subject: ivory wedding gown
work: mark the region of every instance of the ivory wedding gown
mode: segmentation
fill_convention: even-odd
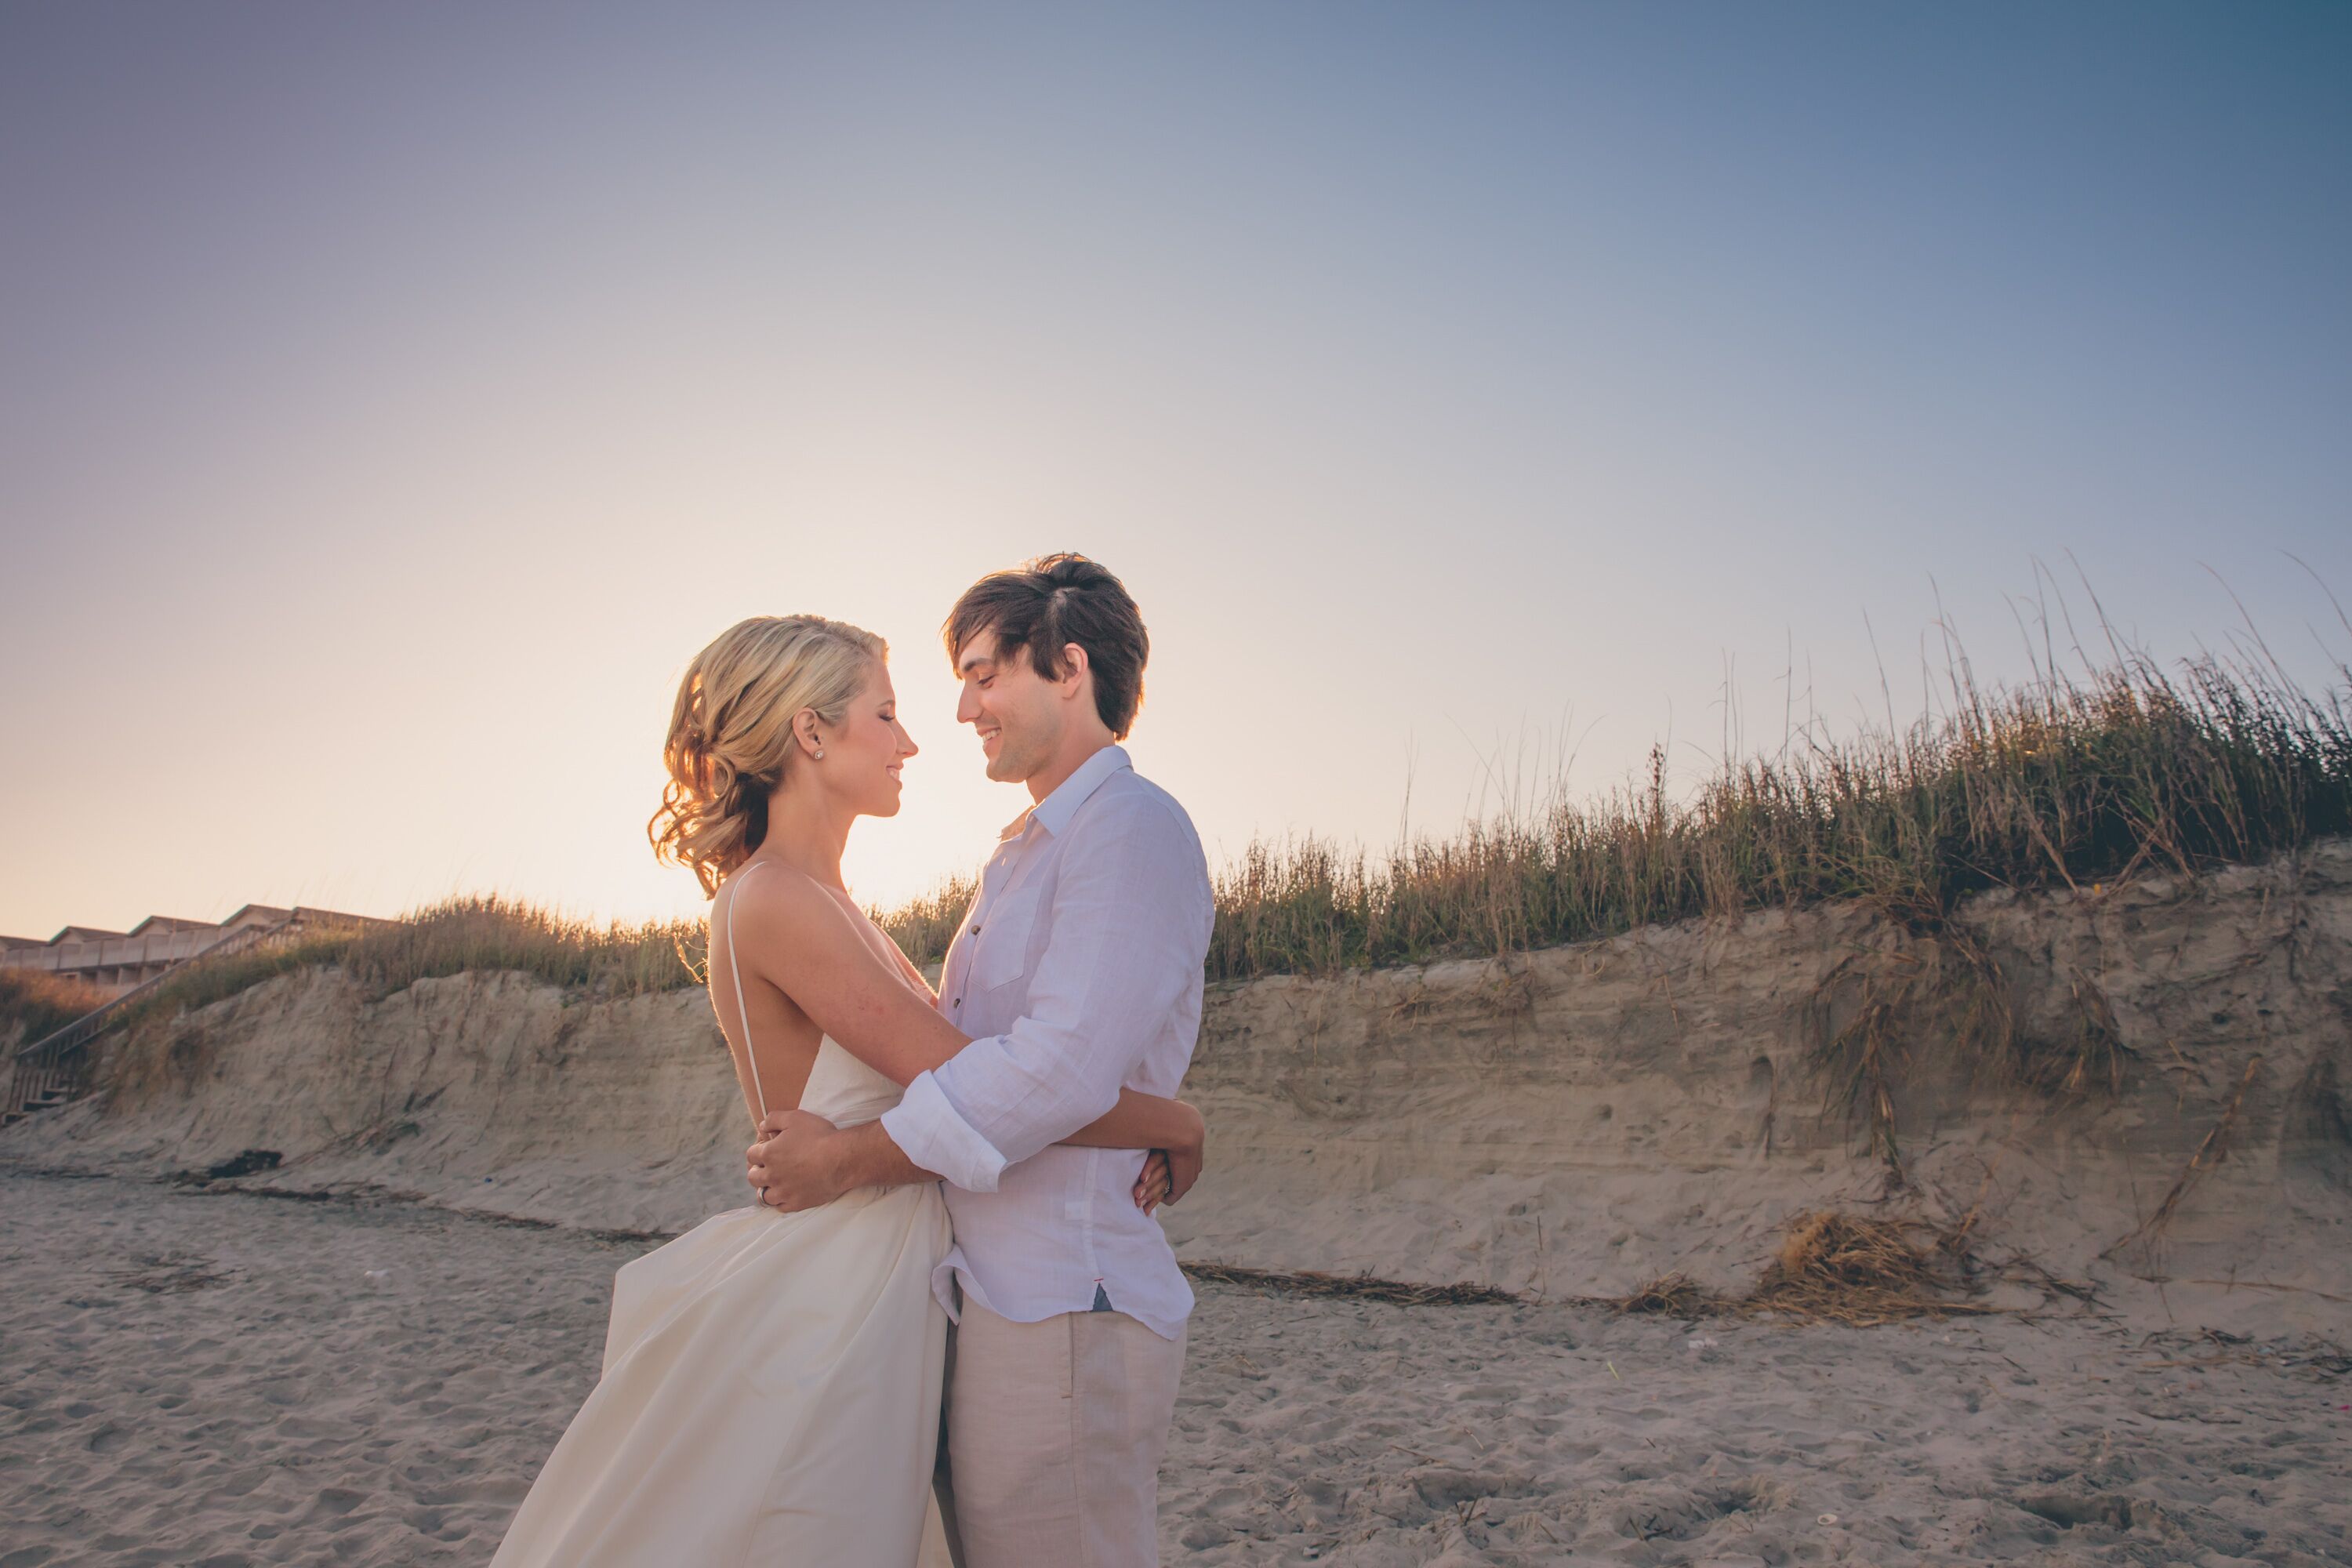
[[[950,1226],[935,1184],[857,1191],[820,1208],[787,1215],[759,1205],[724,1212],[617,1270],[601,1379],[548,1458],[493,1559],[493,1568],[945,1568],[950,1562],[930,1488],[940,1406],[946,1318],[931,1291],[931,1272],[950,1247]],[[900,1089],[828,1037],[822,1039],[799,1105],[843,1126],[876,1119],[898,1101]],[[732,968],[732,889],[725,924]],[[739,973],[734,987],[750,1054]],[[752,1085],[765,1114],[754,1058]]]

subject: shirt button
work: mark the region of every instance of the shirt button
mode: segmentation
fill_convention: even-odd
[[[982,928],[980,923],[974,923],[970,929],[971,934],[978,934]]]

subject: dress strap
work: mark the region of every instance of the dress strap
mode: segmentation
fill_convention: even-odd
[[[744,869],[728,891],[725,932],[729,951],[730,975],[738,1005],[739,1021],[743,1036],[746,1058],[750,1065],[761,1121],[765,1119],[767,1111],[740,981],[740,973],[733,931],[733,916],[737,894],[743,881],[759,869],[765,862],[755,862]]]

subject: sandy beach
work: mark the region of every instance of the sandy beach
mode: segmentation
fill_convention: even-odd
[[[1213,1126],[1209,1177],[1168,1219],[1179,1257],[1195,1265],[1500,1289],[1516,1304],[1427,1307],[1205,1283],[1161,1493],[1161,1541],[1171,1563],[2352,1563],[2352,1160],[2341,977],[2352,973],[2352,844],[2302,859],[2101,896],[1990,900],[1977,911],[2034,1038],[2065,1040],[2080,986],[2106,995],[2138,1065],[2114,1094],[2053,1098],[1990,1082],[1922,1026],[1901,1083],[1903,1183],[1826,1101],[1806,1008],[1838,965],[1884,958],[1885,928],[1851,906],[1660,928],[1517,957],[1213,987],[1188,1087]],[[284,975],[110,1041],[88,1095],[0,1133],[7,1413],[0,1418],[0,1565],[484,1563],[597,1368],[613,1273],[628,1258],[740,1199],[746,1110],[698,992],[600,1000],[509,972],[427,978],[378,998],[341,970]],[[1939,1300],[1980,1313],[1857,1330],[1756,1316],[1627,1316],[1595,1303],[1675,1276],[1724,1298],[1760,1289],[1799,1215],[1827,1211],[1904,1226],[1952,1260]]]
[[[0,8],[0,1568],[938,1568],[931,1406],[951,1414],[962,1527],[990,1567],[1178,1567],[2352,1565],[2352,5],[1108,5],[158,4]],[[948,1361],[929,1282],[951,1244],[976,1312]]]
[[[1412,1307],[1204,1284],[1160,1500],[1167,1559],[1200,1563],[2352,1563],[2352,1364],[2325,1342],[2300,1337],[2236,1342],[2084,1317],[1922,1321],[1871,1330],[1619,1316],[1588,1306]],[[484,1563],[531,1477],[593,1379],[613,1269],[652,1241],[514,1224],[385,1200],[309,1202],[126,1180],[0,1176],[0,1257],[8,1284],[0,1355],[9,1372],[0,1428],[0,1565]]]

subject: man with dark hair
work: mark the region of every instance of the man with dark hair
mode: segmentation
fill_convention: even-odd
[[[1112,740],[1123,740],[1131,729],[1142,695],[1142,672],[1149,655],[1149,637],[1135,603],[1113,574],[1083,555],[1063,553],[1042,557],[1024,567],[991,574],[965,591],[941,629],[950,663],[958,661],[961,650],[983,633],[993,633],[999,660],[1024,653],[1038,675],[1051,683],[1066,673],[1063,649],[1074,646],[1085,650],[1097,713]],[[1004,777],[992,767],[990,777]]]
[[[1149,638],[1135,603],[1114,575],[1087,557],[1061,553],[982,579],[960,598],[942,631],[963,689],[957,717],[975,729],[990,778],[1025,784],[1034,805],[1005,829],[944,963],[940,1006],[973,1040],[936,1072],[921,1074],[877,1123],[839,1131],[797,1124],[753,1148],[751,1181],[776,1207],[811,1207],[855,1188],[943,1178],[957,1241],[934,1284],[957,1321],[949,1377],[940,1496],[963,1568],[1156,1564],[1156,1479],[1174,1405],[1192,1297],[1160,1226],[1130,1196],[1147,1152],[1057,1146],[1115,1103],[1122,1088],[1174,1097],[1196,1038],[1213,905],[1203,854],[1187,815],[1171,796],[1136,773],[1120,745],[1140,703]],[[1198,1175],[1198,1146],[1171,1152],[1176,1196]]]

